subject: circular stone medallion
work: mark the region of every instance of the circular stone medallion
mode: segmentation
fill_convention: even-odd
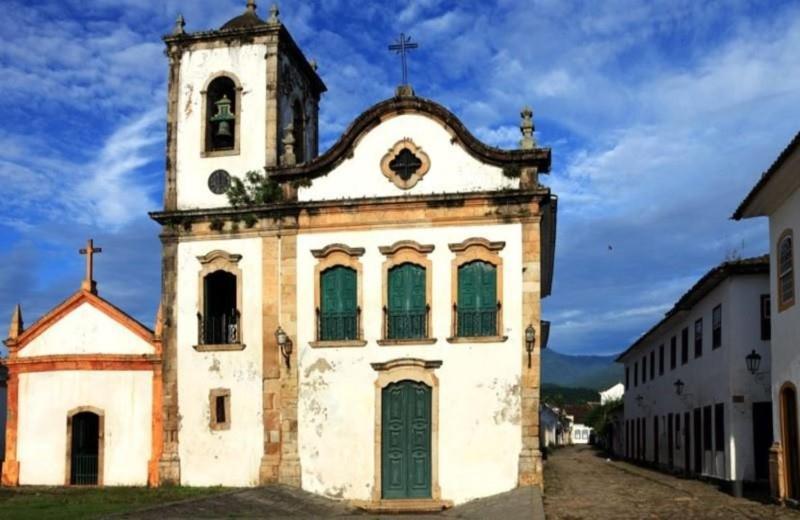
[[[231,179],[229,173],[222,169],[212,172],[208,179],[208,186],[211,192],[218,195],[224,194],[227,191],[231,184]]]

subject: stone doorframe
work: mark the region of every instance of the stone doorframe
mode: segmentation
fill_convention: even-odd
[[[795,421],[800,421],[800,410],[797,409],[799,405],[797,390],[794,384],[787,381],[782,384],[778,392],[779,402],[780,432],[780,457],[779,471],[780,483],[779,488],[779,499],[794,498],[796,497],[791,497],[793,485],[792,479],[799,477],[796,475],[792,475],[792,464],[788,459],[793,453],[795,458],[800,456],[797,452],[800,446],[796,445],[792,446],[789,443],[790,439],[786,439],[789,429],[787,414],[787,403],[784,395],[786,391],[791,391],[794,395],[795,417]],[[795,424],[797,432],[800,437],[800,425]]]
[[[372,368],[378,372],[378,376],[375,382],[375,408],[374,481],[372,495],[372,500],[375,505],[386,501],[382,497],[382,392],[384,388],[393,383],[408,380],[423,383],[431,388],[431,500],[409,499],[399,499],[403,501],[421,503],[419,502],[441,501],[441,489],[439,483],[438,458],[439,444],[439,380],[433,371],[442,365],[442,361],[438,360],[433,361],[414,358],[402,358],[378,363],[371,363]],[[400,500],[390,500],[395,503]]]
[[[73,417],[79,413],[88,412],[92,413],[98,416],[98,465],[97,486],[104,486],[104,411],[98,408],[90,406],[81,406],[70,410],[67,414],[66,456],[65,473],[65,486],[71,486],[71,459],[72,437],[72,429]]]

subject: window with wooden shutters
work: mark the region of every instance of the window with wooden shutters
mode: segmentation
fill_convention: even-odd
[[[404,263],[390,269],[388,275],[388,303],[386,311],[386,338],[391,339],[401,339],[424,338],[428,335],[426,287],[426,271],[424,267],[411,263]]]
[[[703,322],[702,318],[695,321],[694,328],[694,357],[697,358],[702,356],[703,336]]]
[[[683,328],[681,334],[681,363],[682,365],[687,363],[689,359],[689,328]]]
[[[460,267],[458,273],[457,335],[463,337],[498,336],[497,319],[498,311],[496,267],[489,263],[481,261],[474,261]]]
[[[712,311],[712,349],[719,348],[722,344],[722,322],[721,305],[717,305]]]
[[[787,230],[781,236],[778,242],[777,260],[778,274],[778,310],[782,311],[792,306],[795,302],[794,273],[793,242],[793,234],[791,230]]]
[[[320,283],[321,301],[319,321],[319,341],[346,340],[358,339],[357,334],[358,329],[357,316],[358,312],[357,291],[357,278],[356,271],[348,267],[342,266],[334,266],[322,272]]]

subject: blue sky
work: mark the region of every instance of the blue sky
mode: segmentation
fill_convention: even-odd
[[[409,74],[417,93],[450,107],[478,137],[495,146],[514,147],[519,138],[519,109],[527,103],[534,108],[538,142],[553,149],[553,172],[542,180],[561,197],[554,292],[544,303],[545,317],[553,322],[550,347],[566,353],[613,353],[622,350],[654,323],[701,274],[730,255],[752,256],[766,251],[766,222],[731,223],[729,216],[761,173],[800,128],[800,3],[775,1],[607,0],[386,1],[367,3],[349,0],[287,1],[280,3],[281,18],[309,58],[315,59],[329,88],[320,107],[322,150],[332,143],[351,120],[376,101],[389,97],[400,78],[399,59],[385,49],[402,30],[421,45],[410,57]],[[18,301],[28,324],[79,288],[84,261],[76,252],[91,235],[104,250],[96,262],[100,293],[150,326],[159,300],[160,252],[157,227],[145,213],[160,208],[163,171],[166,61],[160,36],[170,31],[177,13],[184,13],[189,31],[218,27],[244,9],[245,0],[2,0],[4,16],[0,21],[0,95],[3,105],[0,133],[0,323],[5,323]],[[263,3],[258,12],[265,18],[269,4]]]

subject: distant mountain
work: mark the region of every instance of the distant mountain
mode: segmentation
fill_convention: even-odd
[[[562,387],[581,388],[589,388],[595,390],[603,390],[623,380],[624,371],[622,365],[614,362],[615,356],[595,356],[581,355],[577,356],[562,354],[550,349],[544,349],[542,353],[541,366],[542,384],[554,384]]]

